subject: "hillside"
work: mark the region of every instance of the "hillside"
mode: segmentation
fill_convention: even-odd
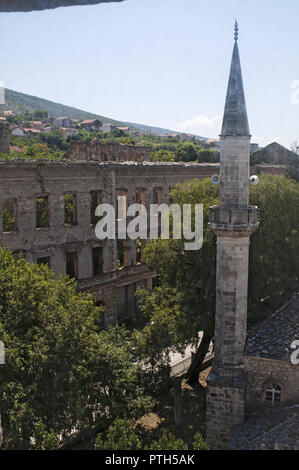
[[[34,111],[39,110],[47,111],[49,115],[56,117],[59,116],[68,116],[74,119],[86,119],[97,118],[102,121],[113,124],[117,126],[129,126],[136,129],[151,133],[156,135],[160,133],[162,134],[166,133],[175,132],[168,129],[141,124],[115,120],[98,114],[94,114],[80,109],[68,106],[48,100],[8,89],[5,89],[5,93],[6,105],[0,105],[0,110],[10,109],[17,113],[23,113],[27,111],[31,113]]]
[[[49,115],[56,117],[61,116],[68,116],[74,119],[87,119],[96,118],[119,126],[121,125],[125,125],[125,123],[118,121],[99,115],[91,113],[72,107],[41,98],[18,92],[9,89],[5,89],[5,94],[6,104],[4,108],[13,110],[16,113],[23,113],[27,111],[31,113],[37,110],[42,110],[47,111]]]

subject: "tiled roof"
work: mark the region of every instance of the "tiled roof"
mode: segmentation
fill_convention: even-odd
[[[12,146],[11,144],[10,149],[11,151],[23,153],[25,152],[25,149],[22,148],[17,146]]]
[[[265,320],[249,330],[247,337],[246,351],[246,355],[271,359],[276,359],[286,361],[290,361],[290,357],[293,351],[291,345],[294,340],[299,340],[299,294],[295,294],[291,300]]]
[[[84,120],[79,124],[90,124],[95,122],[99,122],[99,123],[101,122],[97,119],[86,119],[88,120]]]
[[[233,450],[299,450],[299,404],[284,408],[267,408],[261,413],[251,417],[242,424],[236,427],[231,436],[229,448]]]
[[[32,133],[40,133],[41,131],[37,129],[33,128],[24,128],[24,132],[27,133],[31,132]]]

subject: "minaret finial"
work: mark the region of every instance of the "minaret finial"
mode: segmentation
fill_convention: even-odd
[[[239,28],[237,20],[235,20],[234,31],[234,38],[236,42],[238,39],[238,32]]]

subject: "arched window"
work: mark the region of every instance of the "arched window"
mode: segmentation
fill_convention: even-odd
[[[265,389],[265,400],[273,405],[276,403],[282,402],[281,401],[281,386],[276,383],[271,382],[269,383],[268,383]]]

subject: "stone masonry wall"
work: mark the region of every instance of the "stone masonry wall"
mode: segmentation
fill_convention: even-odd
[[[232,430],[244,420],[245,412],[245,385],[241,378],[239,381],[231,380],[220,380],[210,372],[208,385],[206,393],[206,438],[209,445],[212,450],[221,450],[227,448]]]
[[[10,152],[10,146],[9,127],[9,123],[4,121],[1,121],[0,124],[0,153],[5,153],[9,154]]]
[[[299,365],[292,364],[291,362],[262,358],[261,357],[245,356],[245,369],[247,376],[246,406],[250,409],[255,409],[265,404],[265,384],[270,381],[277,383],[281,386],[282,392],[281,398],[282,402],[292,402],[299,403]]]
[[[121,162],[132,161],[137,162],[146,161],[150,161],[150,148],[143,146],[137,146],[114,143],[103,143],[95,138],[89,142],[73,141],[70,146],[65,156],[66,159],[74,161],[117,161]]]

